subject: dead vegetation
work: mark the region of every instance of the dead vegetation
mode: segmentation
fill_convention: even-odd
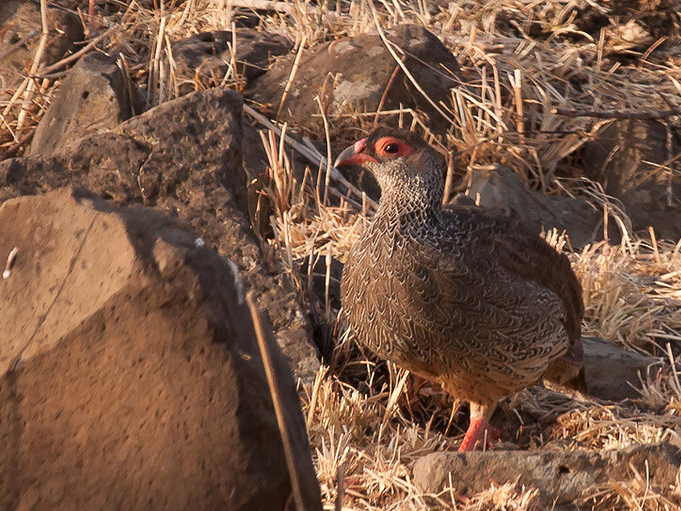
[[[522,392],[501,405],[498,413],[509,422],[504,439],[530,449],[608,449],[665,440],[681,446],[681,385],[675,364],[681,340],[681,241],[635,236],[621,207],[580,171],[580,147],[611,120],[582,114],[607,111],[649,113],[675,129],[681,104],[681,69],[679,5],[670,1],[630,2],[626,8],[613,2],[500,0],[443,2],[394,0],[373,3],[353,0],[331,3],[259,2],[259,28],[287,35],[296,45],[295,52],[330,38],[350,36],[403,22],[422,24],[443,40],[459,60],[468,88],[453,89],[450,103],[438,105],[453,127],[444,137],[430,133],[420,113],[405,109],[400,115],[404,125],[422,132],[444,154],[450,154],[457,178],[477,165],[499,162],[516,171],[530,185],[547,193],[583,196],[621,231],[620,244],[596,243],[574,252],[558,232],[546,236],[569,253],[583,286],[586,309],[583,334],[601,337],[625,348],[659,357],[664,364],[642,376],[644,387],[640,399],[618,404],[576,400],[538,386]],[[457,447],[466,415],[439,390],[359,352],[351,340],[342,337],[311,388],[302,389],[304,410],[326,510],[342,501],[342,510],[401,509],[532,510],[536,490],[511,484],[495,485],[480,494],[463,496],[454,487],[438,495],[422,495],[411,482],[411,463],[430,452]],[[318,324],[338,334],[337,311],[328,296],[317,298],[310,292],[308,275],[298,273],[297,260],[343,260],[371,214],[371,201],[356,192],[337,202],[340,194],[319,151],[309,149],[320,165],[309,168],[302,183],[295,180],[291,165],[293,148],[271,133],[262,135],[270,162],[271,187],[266,191],[275,205],[273,246]],[[130,78],[148,91],[149,106],[174,98],[179,91],[170,42],[209,30],[232,30],[237,46],[236,23],[245,14],[251,15],[251,0],[117,1],[97,2],[96,20],[88,20],[86,5],[74,1],[58,0],[48,3],[78,10],[97,51],[118,52]],[[39,50],[22,78],[0,92],[0,148],[5,156],[21,155],[55,91],[68,61],[43,67]],[[605,485],[584,496],[584,506],[597,509],[673,510],[681,504],[681,481],[672,488],[652,488],[643,474],[630,485]],[[318,141],[325,156],[327,140],[338,141],[339,126],[354,125],[368,131],[375,116],[349,112],[327,121],[328,130]],[[218,85],[241,89],[244,81],[235,64],[212,83],[194,82],[195,89]],[[674,177],[677,155],[670,154],[660,171]],[[47,27],[43,27],[41,39],[47,43]]]

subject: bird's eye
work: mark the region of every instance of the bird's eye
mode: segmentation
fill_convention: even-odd
[[[413,148],[406,142],[395,137],[389,136],[379,137],[374,146],[376,151],[379,156],[390,157],[407,156],[413,152]]]

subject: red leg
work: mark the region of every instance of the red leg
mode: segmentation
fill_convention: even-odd
[[[458,451],[461,452],[474,450],[479,439],[487,442],[487,446],[491,446],[493,440],[500,440],[500,434],[498,430],[489,425],[489,419],[492,415],[496,406],[496,401],[487,404],[472,402],[470,404],[470,423],[466,433]]]
[[[484,434],[484,432],[488,423],[484,417],[478,417],[476,418],[471,418],[469,426],[462,442],[458,450],[460,452],[462,452],[474,450],[477,442]]]

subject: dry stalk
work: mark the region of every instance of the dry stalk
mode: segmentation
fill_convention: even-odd
[[[286,419],[283,401],[280,392],[280,386],[271,355],[271,348],[275,343],[269,328],[264,326],[264,320],[256,305],[253,292],[249,292],[245,298],[250,312],[261,357],[276,417],[280,432],[296,507],[300,511],[305,510],[299,474],[297,469],[293,447],[294,442]]]
[[[281,113],[286,101],[287,97],[296,75],[298,68],[307,40],[307,35],[303,35],[302,39],[299,45],[298,51],[295,58],[281,98],[277,112],[275,118],[278,121],[280,117]]]

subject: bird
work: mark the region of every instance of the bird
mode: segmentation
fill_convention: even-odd
[[[372,173],[382,192],[375,215],[351,249],[344,266],[341,281],[342,315],[357,341],[373,353],[425,379],[441,384],[447,393],[470,404],[470,422],[458,451],[473,451],[492,429],[488,422],[500,401],[540,381],[546,373],[559,380],[567,370],[581,365],[581,321],[584,311],[581,286],[566,255],[559,253],[535,233],[526,230],[507,216],[495,215],[475,206],[443,206],[443,172],[434,150],[413,132],[379,128],[341,152],[334,163],[338,169],[355,164]]]

